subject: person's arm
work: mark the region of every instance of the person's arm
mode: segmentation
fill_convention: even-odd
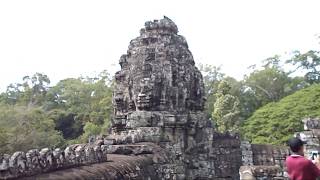
[[[314,159],[313,163],[318,167],[316,168],[320,169],[320,156],[318,156]]]
[[[314,175],[316,177],[320,177],[320,165],[319,161],[316,161],[315,164],[310,161],[309,165],[308,170],[310,170],[310,173]]]

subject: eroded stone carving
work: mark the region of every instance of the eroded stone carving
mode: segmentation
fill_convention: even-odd
[[[24,152],[18,151],[19,152],[15,152],[10,158],[9,164],[10,168],[10,171],[14,172],[16,174],[22,174],[26,169],[26,157]]]
[[[7,154],[0,155],[0,179],[7,179],[16,178],[24,176],[30,176],[45,172],[49,172],[55,170],[62,169],[84,165],[103,162],[107,161],[107,153],[106,149],[108,145],[104,145],[100,141],[96,141],[99,143],[89,144],[76,144],[68,146],[64,151],[58,148],[53,150],[49,148],[44,148],[40,150],[34,149],[30,150],[26,153],[20,151],[16,152],[11,156]]]
[[[0,155],[0,173],[1,177],[10,177],[12,176],[10,172],[10,168],[9,164],[10,160],[10,155],[6,154],[2,154],[4,155]]]
[[[132,179],[151,178],[141,173],[152,174],[153,179],[217,179],[230,180],[239,179],[239,165],[277,165],[277,169],[271,168],[274,177],[280,178],[283,174],[278,174],[283,167],[283,159],[288,153],[285,148],[277,148],[269,146],[252,145],[247,142],[241,142],[238,135],[226,133],[222,134],[215,132],[211,122],[203,111],[205,101],[203,80],[200,71],[195,67],[193,58],[185,38],[178,34],[178,29],[174,22],[165,16],[163,19],[145,22],[145,27],[140,30],[140,36],[130,42],[127,53],[121,56],[119,62],[121,70],[115,74],[115,86],[113,95],[114,113],[111,134],[105,137],[98,138],[94,143],[91,139],[88,144],[73,144],[63,150],[44,148],[40,152],[36,149],[28,151],[26,155],[22,152],[17,152],[12,155],[0,155],[0,179],[14,178],[34,175],[40,173],[69,168],[75,168],[79,166],[107,161],[107,153],[114,154],[112,156],[121,154],[118,158],[122,159],[124,164],[119,165],[119,170],[112,167],[113,179]],[[81,168],[76,171],[93,179],[103,179],[111,174],[107,172],[100,172],[101,165],[96,165],[98,174],[93,174],[88,165],[85,170]],[[247,175],[264,178],[263,173],[269,172],[270,168],[262,169],[261,174],[259,168],[250,169],[244,168],[240,170],[241,178],[247,177]],[[136,162],[127,163],[125,159],[130,156],[131,160],[140,161],[144,166],[135,166]],[[320,123],[316,121],[310,122],[306,126],[307,128],[318,127]],[[314,133],[320,133],[312,130],[312,132],[305,132],[306,137],[312,137],[315,143]],[[66,171],[69,177],[79,178],[73,171]],[[62,174],[58,173],[53,174],[53,179]]]
[[[63,167],[65,162],[65,158],[64,153],[60,148],[56,148],[53,152],[53,155],[55,162],[56,167],[59,168]]]
[[[40,161],[40,154],[38,149],[34,149],[30,150],[26,153],[27,165],[30,176],[31,174],[35,174],[41,172]]]
[[[204,90],[201,73],[194,65],[193,57],[189,50],[185,38],[177,34],[178,30],[176,25],[169,18],[165,17],[164,19],[146,22],[145,28],[141,30],[140,36],[130,42],[129,48],[126,54],[121,56],[119,63],[122,70],[116,73],[116,80],[117,84],[115,88],[114,95],[115,115],[117,119],[126,119],[126,116],[132,112],[139,110],[142,111],[173,111],[186,112],[192,110],[203,110],[204,101]],[[124,121],[114,121],[123,129]]]
[[[200,72],[195,65],[192,54],[184,37],[178,34],[178,29],[174,22],[165,16],[162,20],[147,21],[144,28],[140,30],[140,36],[131,41],[126,54],[121,56],[119,63],[122,69],[115,74],[116,83],[113,96],[114,112],[114,117],[112,123],[112,133],[104,140],[111,144],[107,151],[114,153],[131,153],[131,146],[126,148],[125,144],[145,142],[152,142],[157,144],[168,152],[169,161],[155,166],[159,176],[165,179],[184,179],[187,177],[190,179],[219,177],[219,173],[215,173],[215,162],[216,160],[213,143],[213,129],[212,124],[203,111],[205,101],[203,80]],[[228,138],[237,139],[238,143],[238,154],[233,161],[234,167],[240,167],[241,161],[240,140],[232,136],[228,136]],[[232,176],[234,178],[238,177],[238,168]],[[237,147],[229,146],[232,149]],[[229,148],[228,144],[225,148]]]
[[[40,164],[41,168],[45,171],[49,171],[53,166],[53,154],[51,149],[47,148],[43,148],[43,150],[42,148],[39,154],[40,154],[39,158],[40,156]]]

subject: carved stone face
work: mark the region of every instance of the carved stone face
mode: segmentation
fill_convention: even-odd
[[[121,70],[115,74],[116,84],[114,94],[115,116],[113,124],[125,124],[127,115],[134,111],[169,111],[180,112],[190,110],[203,110],[203,99],[204,93],[201,73],[195,67],[192,55],[188,48],[187,42],[184,37],[177,34],[178,30],[176,26],[170,19],[164,18],[163,20],[150,22],[145,23],[145,29],[141,31],[141,35],[131,41],[126,55],[121,56],[120,61]],[[119,123],[121,119],[125,123]]]
[[[123,67],[123,69],[127,67],[128,64],[126,58],[127,58],[126,55],[122,55],[120,58],[119,63],[121,67],[122,69]]]
[[[0,169],[4,170],[9,169],[9,165],[10,155],[6,154],[2,155],[0,155]]]
[[[150,109],[152,106],[152,97],[153,85],[150,81],[150,78],[144,78],[142,79],[141,80],[141,87],[140,91],[137,95],[137,105],[136,105],[139,110],[150,110]]]
[[[124,105],[124,99],[123,92],[119,91],[116,91],[115,94],[114,98],[115,104],[117,110],[121,111]]]

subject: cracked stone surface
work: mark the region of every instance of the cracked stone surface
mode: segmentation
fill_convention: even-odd
[[[131,41],[126,54],[122,55],[119,62],[121,70],[115,74],[116,83],[113,97],[114,109],[114,118],[112,124],[112,133],[106,139],[111,145],[118,148],[119,144],[150,142],[157,144],[169,153],[170,161],[163,164],[155,165],[158,176],[164,179],[194,179],[198,178],[209,179],[217,177],[233,179],[238,177],[238,170],[242,161],[239,137],[226,134],[218,136],[214,133],[212,123],[206,116],[204,112],[205,95],[202,75],[195,65],[193,57],[185,38],[178,34],[178,28],[171,19],[164,17],[163,19],[145,22],[145,27],[140,30],[140,36]],[[223,147],[219,147],[217,143],[224,143]],[[213,137],[223,138],[223,142]],[[223,166],[224,170],[220,170]]]
[[[195,65],[193,57],[185,38],[178,34],[178,27],[170,18],[164,17],[163,19],[146,22],[138,37],[130,41],[127,53],[121,56],[119,62],[121,70],[115,74],[115,86],[113,96],[114,113],[111,124],[111,133],[99,138],[94,143],[69,145],[65,150],[45,148],[41,150],[34,149],[27,152],[17,152],[12,155],[0,154],[0,179],[20,178],[25,179],[142,179],[181,180],[188,179],[202,179],[233,180],[240,179],[239,168],[241,177],[261,178],[285,178],[283,161],[288,152],[288,148],[265,145],[255,145],[241,140],[237,134],[223,133],[214,132],[213,124],[204,112],[205,96],[202,75]],[[305,127],[307,131],[299,134],[313,140],[308,144],[319,146],[318,137],[319,131],[312,129],[320,126],[318,120],[306,120]]]

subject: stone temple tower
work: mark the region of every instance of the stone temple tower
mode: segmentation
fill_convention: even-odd
[[[169,157],[167,162],[155,166],[159,177],[166,179],[195,179],[199,178],[210,179],[214,178],[218,173],[216,169],[220,169],[214,164],[218,157],[216,154],[219,148],[214,146],[214,136],[218,136],[213,130],[211,121],[207,119],[205,113],[203,112],[205,100],[203,79],[201,74],[195,65],[192,54],[184,37],[178,34],[178,29],[175,23],[166,17],[160,20],[149,21],[145,23],[145,27],[140,30],[140,36],[131,41],[126,54],[122,55],[119,63],[122,69],[115,76],[116,83],[113,96],[114,110],[114,115],[112,123],[112,132],[107,139],[113,144],[134,144],[144,142],[150,142],[155,144],[166,150]],[[239,169],[239,162],[241,163],[241,152],[237,152],[240,156],[234,157],[234,169]],[[230,179],[234,178],[229,173]],[[233,166],[227,169],[233,170]]]
[[[189,50],[187,43],[184,37],[177,34],[178,30],[176,24],[167,17],[159,21],[146,22],[145,28],[141,29],[139,37],[131,41],[128,49],[127,54],[121,56],[120,60],[121,70],[116,75],[116,88],[114,96],[115,114],[116,120],[113,127],[120,128],[126,124],[124,120],[128,114],[137,111],[164,111],[178,113],[184,113],[190,111],[199,111],[203,110],[204,104],[204,87],[201,74],[194,64],[193,56]]]
[[[98,137],[95,142],[84,144],[71,144],[63,150],[56,148],[31,149],[26,153],[18,151],[11,155],[5,154],[0,154],[0,179],[47,179],[51,180],[62,179],[99,179],[116,180],[123,179],[156,180],[212,180],[263,179],[286,179],[284,161],[289,152],[287,147],[275,147],[268,145],[255,145],[245,141],[241,142],[238,136],[227,133],[222,134],[215,132],[211,122],[203,111],[205,101],[203,80],[201,74],[194,64],[193,56],[189,50],[185,38],[178,34],[178,29],[174,22],[165,16],[163,19],[146,22],[145,27],[140,30],[140,36],[131,41],[127,53],[121,56],[120,61],[121,70],[115,74],[116,82],[113,95],[114,114],[111,126],[111,133],[102,137]],[[299,133],[300,136],[310,137],[308,141],[308,150],[317,150],[319,143],[319,119],[306,119],[306,132]]]

